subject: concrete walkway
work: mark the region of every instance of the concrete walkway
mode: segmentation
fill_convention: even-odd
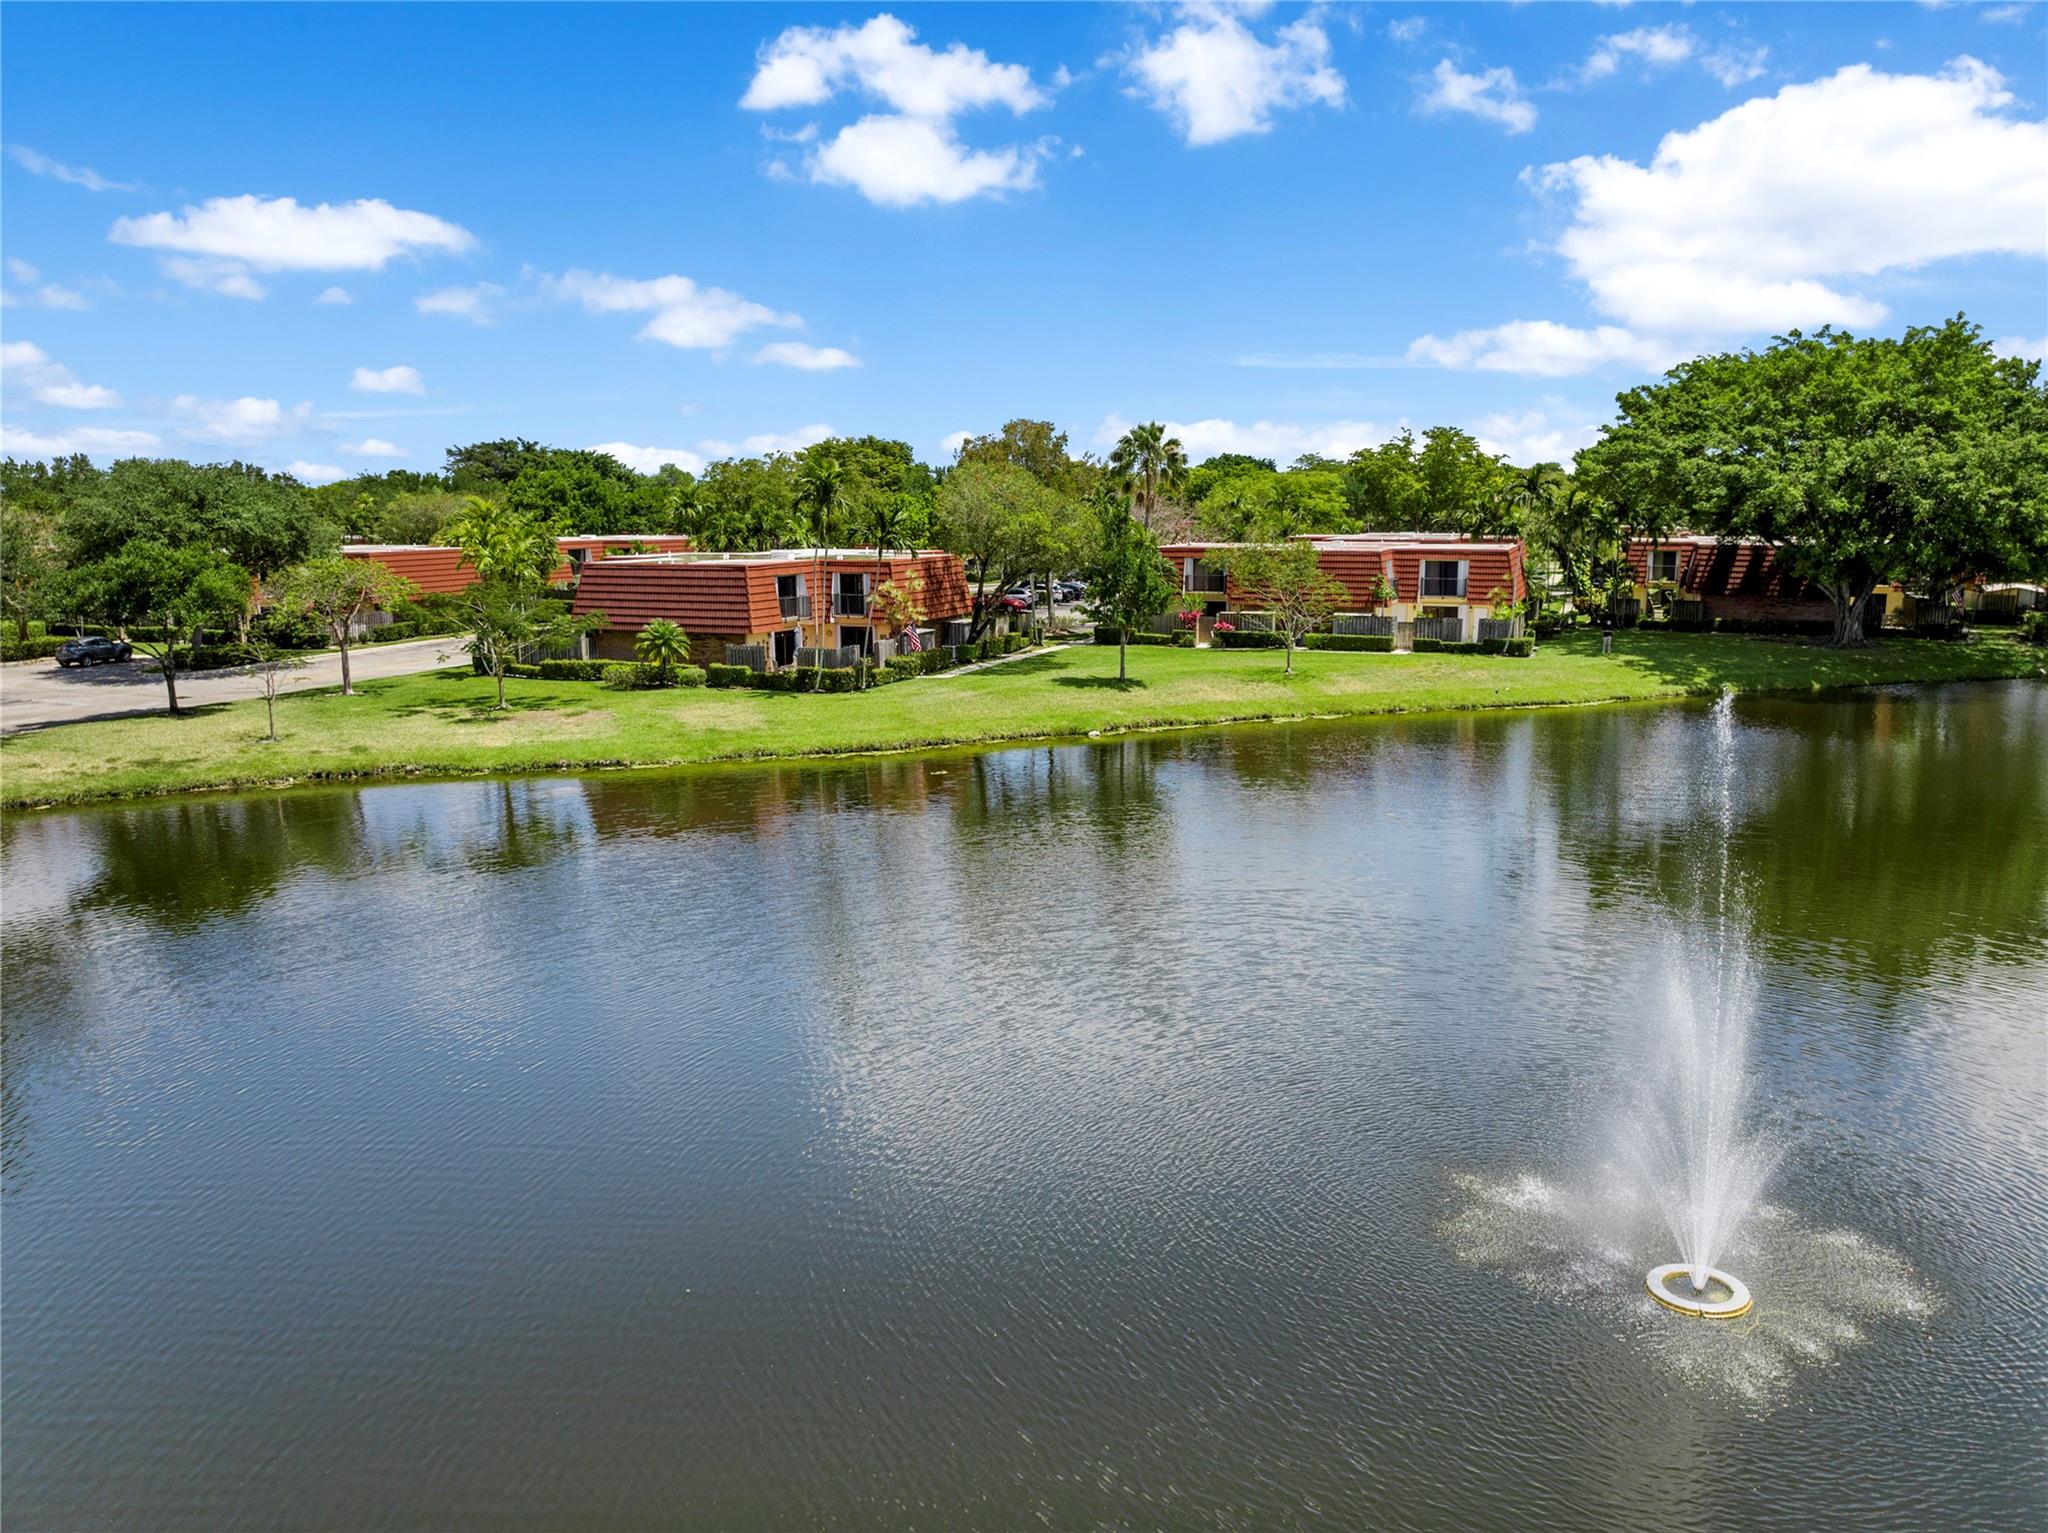
[[[92,719],[166,711],[168,694],[155,663],[139,655],[133,662],[63,669],[52,659],[0,665],[0,735]],[[351,678],[355,682],[415,673],[466,662],[466,634],[350,649]],[[181,705],[194,706],[262,698],[263,688],[259,674],[248,668],[180,673],[177,684]],[[340,685],[340,657],[336,651],[309,656],[304,668],[286,671],[280,679],[280,694]]]
[[[1069,641],[1042,645],[945,671],[932,673],[935,679],[963,676],[1035,656],[1042,656],[1079,645],[1089,641]]]

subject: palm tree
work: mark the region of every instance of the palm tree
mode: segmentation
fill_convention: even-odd
[[[682,627],[673,621],[665,618],[654,618],[644,625],[635,641],[635,650],[641,661],[655,667],[663,684],[667,683],[674,666],[687,661],[689,653],[689,639]]]
[[[1166,435],[1163,424],[1152,422],[1130,428],[1113,449],[1108,464],[1111,473],[1130,487],[1144,526],[1150,530],[1161,493],[1179,488],[1189,466],[1180,440]]]
[[[846,473],[841,463],[834,457],[814,452],[799,475],[796,487],[796,502],[799,509],[809,513],[816,534],[818,590],[813,599],[818,632],[813,636],[822,639],[824,623],[830,612],[831,594],[828,588],[826,552],[830,545],[830,522],[846,491]],[[822,677],[824,645],[817,645],[819,673]]]

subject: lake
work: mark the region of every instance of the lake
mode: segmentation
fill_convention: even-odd
[[[11,1528],[732,1527],[2012,1528],[2048,1519],[2048,1133],[2048,686],[2014,682],[1738,705],[1731,813],[1716,811],[1710,710],[1670,705],[1243,729],[834,765],[322,790],[16,817],[5,828],[4,1481]],[[1577,1219],[1644,1041],[1711,931],[1754,982],[1756,1094],[1785,1150],[1763,1210],[1730,1252],[1758,1295],[1749,1322],[1681,1320],[1642,1296],[1655,1233],[1583,1235]]]

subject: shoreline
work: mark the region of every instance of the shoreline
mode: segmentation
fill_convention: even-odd
[[[1851,653],[1757,637],[1645,635],[1608,657],[1584,638],[1546,643],[1556,676],[1528,674],[1537,661],[1490,656],[1372,656],[1297,651],[1295,679],[1285,682],[1273,651],[1213,652],[1133,649],[1131,685],[1115,684],[1115,650],[1104,645],[1028,652],[982,673],[923,677],[866,693],[816,696],[704,690],[610,693],[587,683],[516,683],[514,712],[482,712],[472,695],[489,683],[462,671],[429,672],[367,684],[350,699],[329,688],[279,699],[280,742],[261,740],[261,702],[226,703],[177,720],[160,714],[47,727],[0,740],[0,809],[22,812],[237,792],[283,792],[298,788],[749,765],[821,763],[1095,740],[1220,727],[1598,706],[1711,697],[1731,688],[1740,696],[1815,696],[1893,686],[2048,678],[2048,653],[2001,636],[1967,643],[1891,639]],[[368,761],[381,716],[394,724],[427,713],[446,739]],[[593,716],[622,730],[652,722],[664,738],[621,749],[564,750]],[[303,716],[324,707],[359,705],[354,737],[309,747]],[[474,746],[458,732],[500,725],[512,730],[534,719],[566,726],[563,734]],[[197,758],[165,759],[186,731],[209,733],[226,757],[210,767]],[[1038,681],[1051,670],[1052,684],[1109,692],[1109,705],[1059,699]],[[74,739],[92,762],[75,773],[50,770],[36,758],[63,754]],[[1309,694],[1266,702],[1204,695],[1220,680],[1242,694],[1280,690]],[[290,769],[265,771],[259,757],[270,749],[296,756]],[[758,717],[759,728],[732,728],[716,716],[739,709]],[[1646,675],[1654,660],[1686,663],[1689,674]],[[1058,722],[1032,716],[1032,704],[1060,703]],[[985,722],[952,707],[955,699],[983,704]],[[1192,679],[1194,696],[1165,696]],[[1161,707],[1147,711],[1142,700],[1156,689]],[[789,738],[791,723],[815,726]],[[1361,678],[1387,685],[1356,689]]]

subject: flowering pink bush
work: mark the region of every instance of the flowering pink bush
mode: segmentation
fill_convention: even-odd
[[[1220,619],[1212,626],[1212,633],[1230,633],[1236,631],[1235,625],[1224,619]]]
[[[1199,608],[1187,608],[1179,612],[1178,616],[1180,624],[1183,628],[1192,629],[1197,626],[1201,613]]]

